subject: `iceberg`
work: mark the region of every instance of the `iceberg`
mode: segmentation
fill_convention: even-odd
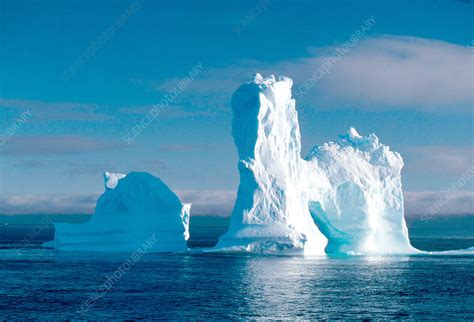
[[[228,232],[221,237],[216,247],[221,250],[230,250],[263,253],[298,253],[310,255],[323,255],[327,241],[315,225],[308,208],[307,190],[308,182],[305,176],[306,161],[301,158],[301,149],[299,125],[294,100],[291,96],[292,79],[281,76],[276,82],[274,75],[264,79],[258,73],[251,82],[242,85],[234,94],[232,100],[233,115],[232,134],[238,151],[239,159],[238,167],[240,176],[240,182]]]
[[[277,81],[274,76],[264,78],[258,73],[251,82],[242,85],[234,94],[232,100],[233,115],[232,134],[238,151],[240,183],[229,229],[219,240],[218,249],[262,253],[301,253],[307,255],[318,255],[328,253],[361,254],[413,253],[418,251],[410,245],[407,227],[404,219],[403,196],[401,186],[401,172],[403,161],[400,155],[381,143],[374,134],[362,138],[353,127],[336,141],[315,146],[305,159],[301,158],[300,134],[295,102],[291,97],[292,79],[282,76]]]
[[[147,247],[149,252],[172,252],[183,251],[187,249],[186,241],[189,237],[189,220],[190,204],[182,204],[174,192],[160,179],[148,173],[133,172],[126,174],[104,172],[104,178],[106,191],[98,199],[94,215],[86,222],[82,224],[55,223],[55,239],[53,243],[55,249],[60,250],[89,251],[117,251],[132,252],[143,246],[141,245],[152,237],[157,241]]]
[[[232,133],[239,157],[238,167],[240,183],[228,231],[220,238],[216,247],[217,251],[231,251],[256,253],[322,255],[328,253],[361,254],[391,254],[420,252],[411,246],[405,221],[401,177],[403,162],[401,155],[381,143],[375,134],[363,137],[353,128],[333,142],[315,146],[306,158],[301,158],[301,138],[297,113],[291,91],[292,79],[285,77],[263,77],[257,73],[251,81],[240,86],[232,97]],[[66,250],[110,251],[134,251],[153,235],[157,241],[150,250],[154,252],[171,252],[187,250],[186,242],[189,238],[190,204],[183,204],[164,182],[150,174],[134,172],[126,174],[104,172],[105,193],[98,200],[94,216],[84,224],[56,223],[55,249]]]
[[[311,195],[309,202],[309,207],[312,217],[323,234],[328,238],[327,253],[368,254],[413,253],[418,251],[411,246],[408,236],[408,231],[404,217],[404,209],[401,179],[401,170],[404,164],[402,158],[399,153],[391,151],[389,147],[380,143],[376,135],[372,134],[366,137],[360,136],[355,129],[351,128],[346,135],[342,135],[337,141],[315,146],[307,157],[310,173],[313,180],[310,186]]]

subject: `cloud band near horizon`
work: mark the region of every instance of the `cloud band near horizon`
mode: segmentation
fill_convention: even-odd
[[[0,195],[0,214],[10,215],[31,214],[90,214],[94,212],[95,204],[100,195],[98,192],[94,194],[40,195]],[[442,200],[446,200],[435,216],[449,216],[474,215],[474,191],[457,191],[449,193],[449,198],[446,198],[448,191],[404,191],[405,216],[410,218],[423,216],[435,204]],[[183,203],[192,203],[191,210],[191,215],[202,216],[214,216],[227,217],[231,215],[236,196],[236,192],[229,190],[177,190],[177,194]]]

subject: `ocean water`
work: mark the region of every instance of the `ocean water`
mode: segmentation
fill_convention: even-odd
[[[307,258],[291,256],[248,256],[197,252],[178,254],[146,254],[116,278],[111,278],[131,255],[122,253],[58,252],[40,247],[42,242],[55,238],[53,225],[43,229],[25,244],[25,235],[30,237],[37,221],[24,217],[8,217],[0,228],[0,319],[35,318],[40,319],[247,319],[437,319],[474,320],[474,255],[391,256],[381,257],[323,257]],[[411,223],[410,236],[412,244],[421,250],[438,251],[468,248],[474,246],[474,221],[465,219],[425,223]],[[191,240],[187,243],[191,247],[212,247],[227,228],[228,220],[220,218],[197,218],[191,218]]]
[[[451,319],[474,320],[474,256],[465,255],[433,256],[341,257],[249,256],[202,253],[186,254],[146,254],[105,289],[104,284],[131,255],[115,253],[58,252],[35,245],[3,244],[0,250],[0,318],[5,319],[31,318],[44,319],[133,319],[137,318],[158,319],[344,319]],[[441,238],[431,240],[431,247],[444,247],[446,242]],[[422,238],[422,243],[427,243],[426,237]]]

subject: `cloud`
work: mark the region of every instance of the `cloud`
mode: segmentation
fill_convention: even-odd
[[[182,93],[176,98],[175,103],[181,106],[192,106],[194,113],[198,113],[203,116],[213,117],[231,114],[230,103],[233,92],[244,82],[248,81],[253,74],[258,71],[264,74],[267,70],[266,64],[256,60],[241,60],[234,64],[223,68],[218,68],[206,67],[202,74],[189,83]],[[153,82],[153,86],[154,90],[165,95],[174,88],[181,79],[178,77],[172,77],[159,82]]]
[[[269,64],[263,61],[243,60],[225,68],[215,69],[208,69],[201,79],[197,79],[189,85],[187,91],[202,95],[216,93],[215,97],[223,96],[218,104],[227,103],[231,95],[242,81],[248,81],[253,74],[258,72],[264,75],[274,74],[291,77],[294,81],[293,92],[298,104],[306,104],[320,109],[335,108],[357,108],[369,110],[410,108],[430,112],[448,112],[471,113],[474,102],[472,72],[474,64],[474,57],[470,48],[437,40],[403,36],[384,35],[364,38],[358,42],[344,55],[338,60],[334,60],[329,71],[316,82],[302,95],[296,95],[305,88],[304,83],[322,66],[328,61],[337,50],[338,46],[310,48],[308,56]],[[171,81],[162,83],[161,88],[168,88]]]
[[[474,63],[474,56],[471,48],[438,40],[404,36],[383,35],[363,38],[343,56],[332,64],[329,72],[316,82],[305,94],[300,96],[296,94],[312,76],[337,50],[339,46],[314,47],[308,49],[308,56],[277,62],[268,62],[248,59],[237,61],[225,68],[214,68],[208,67],[188,85],[170,106],[162,111],[160,117],[169,118],[214,117],[223,113],[230,113],[229,105],[232,94],[242,82],[248,81],[254,73],[259,72],[263,75],[275,74],[291,77],[294,81],[293,91],[298,103],[321,109],[344,108],[357,108],[369,110],[400,108],[416,109],[428,112],[444,112],[471,113],[474,100],[472,75]],[[148,105],[119,107],[108,114],[103,112],[108,108],[100,105],[69,102],[47,102],[18,99],[0,98],[0,106],[13,108],[30,109],[35,120],[49,120],[102,121],[116,117],[116,111],[123,115],[146,114],[154,106]],[[165,95],[174,88],[181,78],[175,77],[159,82],[136,80],[145,83],[147,87],[156,89]]]
[[[180,196],[182,202],[192,202],[191,215],[207,215],[230,216],[236,199],[236,192],[229,190],[207,190],[202,191],[196,190],[183,190],[175,192]],[[418,192],[404,191],[405,211],[407,217],[420,216],[428,211],[433,204],[446,196],[447,192],[441,191],[424,191]],[[456,191],[441,210],[435,215],[459,215],[474,214],[474,191]]]
[[[180,152],[199,151],[208,151],[216,148],[220,146],[217,145],[207,144],[162,144],[158,146],[158,151],[161,152]]]
[[[208,109],[204,109],[196,105],[192,105],[191,101],[192,108],[185,108],[183,105],[186,105],[186,101],[181,101],[181,105],[170,105],[162,109],[158,114],[157,118],[168,119],[179,119],[195,117],[200,116],[208,117],[212,117],[216,116],[216,111]],[[151,110],[157,108],[153,105],[145,105],[143,106],[131,106],[123,107],[119,108],[119,112],[126,115],[144,115],[148,114]],[[159,100],[156,106],[159,106]]]
[[[0,98],[0,106],[6,108],[12,108],[30,110],[34,118],[38,120],[70,121],[91,121],[100,122],[111,118],[112,117],[100,111],[101,107],[95,104],[88,104],[69,102],[48,102],[19,99],[12,99]]]
[[[75,214],[89,214],[93,213],[99,194],[89,194],[41,195],[4,195],[0,196],[0,214],[29,214],[52,213]],[[196,216],[218,216],[227,217],[231,215],[236,196],[236,192],[229,190],[180,190],[175,191],[183,203],[192,203],[191,211],[191,215]],[[421,216],[430,210],[432,205],[436,204],[440,200],[445,200],[448,193],[443,191],[404,191],[405,211],[407,217],[414,217]],[[474,191],[458,191],[451,195],[435,215],[443,216],[446,215],[455,216],[459,215],[474,214]]]
[[[431,40],[412,37],[402,37],[385,36],[363,40],[347,55],[334,64],[334,68],[328,76],[323,79],[318,89],[328,101],[366,108],[375,108],[379,106],[398,107],[415,107],[428,111],[446,111],[471,112],[473,101],[473,84],[472,75],[474,63],[474,58],[470,48],[436,40]],[[315,62],[308,59],[307,63],[318,63],[322,58],[315,58]]]
[[[100,194],[75,194],[53,195],[44,194],[36,195],[4,195],[0,196],[0,214],[40,214],[44,213],[71,214],[90,214],[94,212],[95,204]],[[183,203],[192,203],[191,214],[199,216],[206,215],[227,217],[231,215],[232,210],[236,195],[234,191],[224,190],[180,190],[176,192]]]
[[[90,214],[94,212],[95,204],[100,194],[83,194],[79,195],[75,194],[65,195],[27,195],[4,195],[0,196],[0,214],[5,214],[9,215],[18,214]]]
[[[113,149],[124,148],[125,146],[119,142],[112,141],[87,137],[75,136],[13,136],[5,145],[1,146],[0,155],[9,156],[40,155],[80,154],[78,153],[83,153],[100,151]]]
[[[62,173],[72,176],[87,175],[95,175],[100,176],[105,171],[113,172],[116,167],[109,162],[92,162],[88,160],[81,160],[77,159],[73,160],[55,159],[15,159],[8,160],[7,164],[13,168],[18,170],[25,174],[34,173],[37,169],[48,168],[46,169],[56,171],[60,169]]]
[[[457,173],[463,172],[474,166],[474,147],[470,146],[465,147],[443,146],[426,146],[422,147],[411,147],[407,149],[408,157],[411,161],[407,165],[411,170],[424,171],[441,171],[444,173],[448,172]]]
[[[161,173],[170,171],[166,163],[158,159],[139,159],[128,162],[124,162],[112,159],[99,161],[92,161],[88,159],[80,158],[75,157],[73,160],[69,159],[48,158],[30,159],[25,159],[13,158],[4,163],[5,164],[26,174],[35,172],[35,169],[47,168],[49,170],[60,171],[60,173],[76,177],[80,175],[92,175],[99,177],[104,171],[126,173],[134,171],[141,171],[152,172],[158,169]]]
[[[231,214],[236,197],[236,193],[234,191],[226,190],[181,190],[176,192],[183,203],[192,203],[191,210],[191,215],[195,215],[199,216],[206,215],[227,217],[231,215]]]
[[[418,192],[404,192],[404,196],[406,216],[412,217],[421,216],[429,212],[432,206],[438,204],[442,204],[444,207],[439,208],[436,214],[431,215],[453,215],[451,216],[459,215],[474,214],[474,191],[457,191],[450,195],[447,191],[420,191]]]

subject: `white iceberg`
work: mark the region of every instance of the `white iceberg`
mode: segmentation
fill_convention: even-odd
[[[243,85],[237,90],[232,99],[233,115],[232,132],[239,156],[240,185],[228,232],[221,237],[217,247],[221,250],[239,250],[254,252],[319,254],[328,253],[363,254],[376,253],[409,253],[418,252],[410,244],[404,216],[403,197],[401,186],[401,172],[403,161],[400,155],[379,142],[374,134],[362,138],[353,127],[336,142],[330,142],[314,148],[305,161],[300,157],[301,150],[300,135],[295,102],[291,97],[292,80],[281,76],[277,82],[273,76],[263,79],[258,73],[251,82]]]
[[[402,157],[379,142],[374,134],[362,138],[353,127],[336,141],[314,147],[306,159],[301,158],[301,145],[298,118],[291,92],[292,82],[291,78],[281,77],[277,81],[274,76],[263,79],[258,73],[251,82],[242,85],[234,94],[232,100],[233,115],[232,133],[239,155],[240,184],[228,231],[220,239],[216,247],[220,251],[240,251],[258,253],[284,253],[312,255],[321,255],[326,253],[373,254],[412,253],[419,252],[410,245],[404,214],[401,180]],[[149,174],[133,172],[127,175],[105,172],[104,177],[106,190],[97,203],[95,215],[85,224],[56,224],[55,248],[63,250],[134,251],[153,235],[157,241],[149,251],[158,252],[184,251],[189,234],[190,204],[182,204],[178,197],[159,179]]]
[[[341,136],[336,142],[330,142],[313,148],[307,158],[312,179],[310,187],[311,194],[309,204],[310,211],[315,221],[322,232],[329,240],[325,252],[334,253],[366,254],[409,253],[418,252],[410,244],[407,228],[404,217],[404,209],[401,179],[401,170],[404,164],[401,156],[396,152],[391,151],[388,146],[381,144],[375,134],[364,137],[360,136],[355,129],[351,128],[346,135]]]
[[[142,246],[144,242],[154,236],[156,242],[148,248],[148,252],[170,252],[183,251],[187,249],[186,241],[189,237],[189,230],[188,230],[190,205],[182,203],[173,191],[158,178],[146,173],[133,172],[126,175],[106,172],[104,175],[106,191],[102,194],[97,203],[95,213],[90,220],[82,224],[55,223],[55,234],[54,247],[59,250],[92,251],[135,251]]]
[[[304,176],[306,163],[300,156],[301,150],[299,125],[294,101],[291,97],[292,79],[281,76],[277,82],[273,76],[263,79],[258,73],[252,81],[241,86],[234,94],[232,100],[233,115],[232,132],[239,156],[240,185],[228,232],[220,238],[217,249],[264,253],[268,252],[273,253],[287,252],[317,255],[324,254],[324,248],[327,242],[314,223],[309,212],[307,194],[308,182]]]

